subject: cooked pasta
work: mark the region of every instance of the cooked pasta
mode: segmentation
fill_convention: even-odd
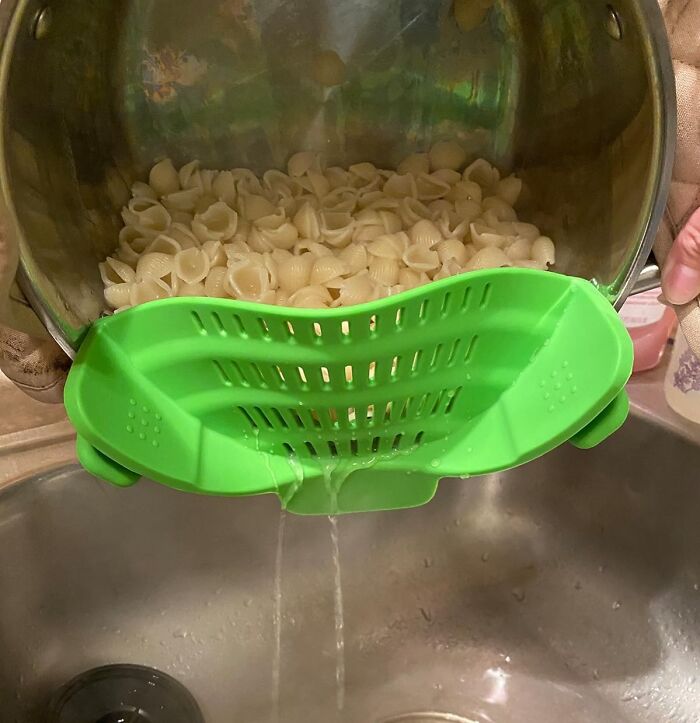
[[[535,225],[520,220],[515,209],[524,184],[514,175],[501,177],[499,170],[484,159],[476,159],[464,168],[467,154],[459,144],[450,140],[437,142],[428,152],[411,154],[398,164],[396,171],[382,169],[369,162],[327,167],[320,152],[305,151],[292,155],[285,171],[272,169],[259,176],[244,167],[222,171],[205,170],[196,159],[178,170],[168,158],[157,162],[145,183],[137,180],[131,187],[132,198],[122,212],[123,225],[114,254],[98,265],[108,306],[117,312],[142,303],[173,296],[209,296],[307,308],[328,308],[362,303],[391,296],[445,278],[480,269],[508,266],[546,270],[556,263],[556,244]]]

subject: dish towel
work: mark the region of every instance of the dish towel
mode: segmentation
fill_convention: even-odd
[[[678,147],[670,196],[665,216],[655,244],[656,257],[662,265],[675,238],[691,214],[700,204],[700,0],[659,0],[669,34],[676,78],[678,103]],[[71,361],[51,339],[13,281],[17,266],[17,251],[0,231],[0,369],[23,390],[35,398],[46,402],[61,403],[64,383]],[[697,300],[676,309],[691,349],[700,357],[700,304]]]

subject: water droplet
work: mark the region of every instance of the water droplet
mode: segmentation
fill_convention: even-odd
[[[419,609],[421,615],[427,623],[428,622],[432,622],[432,614],[430,610],[426,610],[425,608],[421,607]]]
[[[434,685],[434,689],[438,691],[441,691],[443,687],[442,684],[437,683]]]
[[[546,385],[546,380],[541,380],[539,384],[540,386],[540,387],[544,388]]]
[[[127,425],[126,429],[128,433],[133,433],[134,429],[132,425]]]
[[[700,589],[700,585],[699,583],[695,583],[693,586],[693,590],[695,591],[699,591]]]
[[[556,382],[554,386],[555,390],[559,391],[562,387],[562,383],[560,382]]]
[[[489,554],[488,552],[484,552],[481,556],[481,561],[485,563],[488,562],[489,558]]]
[[[562,363],[562,367],[564,368],[568,368],[569,364],[570,363],[566,360],[565,359]]]
[[[141,422],[142,426],[147,427],[149,423],[148,420],[144,419],[142,419]]]
[[[600,679],[600,675],[598,669],[593,669],[593,677],[595,680],[599,680]]]
[[[568,373],[566,377],[567,380],[569,381],[573,380],[574,376],[572,373]]]
[[[130,399],[130,405],[132,406],[136,406],[137,404],[137,402],[134,398]]]
[[[598,568],[598,572],[601,573],[603,573],[605,571],[605,567],[604,565],[600,565]]]
[[[251,598],[247,598],[244,602],[245,607],[249,607],[252,605],[253,601],[253,599]]]
[[[128,416],[130,419],[134,419],[135,418],[135,414],[134,412],[130,412],[129,411]]]
[[[435,459],[431,461],[431,465],[434,469],[435,468],[439,467],[440,463],[440,460],[436,459]]]
[[[516,601],[521,603],[525,601],[526,597],[525,591],[521,588],[514,588],[511,592],[513,597]]]
[[[547,400],[551,397],[551,393],[548,392],[544,394],[544,399]]]
[[[567,397],[564,395],[563,394],[560,398],[559,402],[563,404],[567,401]]]
[[[582,584],[581,582],[577,580],[574,584],[574,588],[577,590],[581,590],[582,588]]]
[[[143,406],[142,409],[143,413],[148,414],[149,412],[149,408],[147,406]]]
[[[553,370],[551,373],[551,377],[554,378],[558,376],[558,372],[557,370]]]
[[[622,606],[622,605],[619,601],[615,601],[612,605],[612,609],[615,610],[619,610]]]
[[[432,558],[428,557],[427,557],[423,559],[423,564],[425,568],[429,568],[433,566],[433,562]]]
[[[162,421],[162,416],[160,414],[156,413],[155,415],[155,419],[158,421]]]
[[[554,405],[550,405],[548,409],[548,410],[550,413],[554,412],[556,408],[555,407]]]
[[[571,389],[571,394],[575,394],[578,392],[578,388],[575,384]]]
[[[156,426],[155,428],[154,426],[154,432],[158,434],[162,431],[161,430],[160,427]]]
[[[155,440],[152,441],[152,446],[155,448],[159,447],[159,443]]]
[[[144,440],[146,439],[146,435],[142,433],[139,434],[139,439]]]

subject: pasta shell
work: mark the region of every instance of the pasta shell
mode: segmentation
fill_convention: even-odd
[[[312,253],[306,253],[300,256],[293,256],[288,259],[279,262],[277,271],[279,284],[280,289],[289,295],[294,293],[303,287],[308,285],[312,269],[317,258]]]
[[[457,170],[463,166],[466,160],[466,152],[459,144],[453,141],[442,141],[434,144],[429,151],[430,166],[433,171],[443,169]]]
[[[116,254],[117,259],[122,262],[125,263],[132,268],[135,268],[140,257],[140,253],[137,253],[132,246],[125,242],[121,241],[118,246]]]
[[[229,206],[233,208],[236,204],[237,194],[236,181],[231,171],[223,171],[218,173],[212,184],[212,192],[215,197]]]
[[[158,252],[173,256],[182,250],[180,244],[175,240],[165,234],[161,234],[152,241],[146,249],[146,253]]]
[[[466,168],[462,175],[464,180],[469,181],[473,181],[477,183],[485,190],[490,190],[494,188],[500,179],[500,175],[497,169],[485,160],[481,159],[475,161]]]
[[[335,189],[348,186],[350,182],[349,172],[340,167],[331,167],[325,170],[325,175],[330,185],[331,189]]]
[[[426,220],[421,220],[412,226],[408,233],[409,238],[412,244],[423,246],[428,250],[443,240],[443,234],[432,221]]]
[[[240,263],[228,269],[226,273],[225,287],[227,292],[235,298],[250,301],[261,301],[270,290],[269,275],[266,267],[253,263]]]
[[[335,212],[323,211],[320,216],[321,224],[320,232],[324,241],[329,245],[336,248],[343,248],[351,241],[355,226],[353,219],[350,213],[346,212]]]
[[[268,240],[264,234],[264,232],[256,228],[252,228],[248,234],[247,238],[247,242],[251,250],[260,253],[269,252],[273,250],[273,244]]]
[[[171,295],[170,289],[166,283],[160,278],[146,278],[141,281],[132,284],[130,290],[130,305],[135,306],[157,300],[167,298]]]
[[[381,191],[373,191],[360,194],[357,199],[357,204],[359,208],[380,211],[397,211],[401,202],[398,198],[391,198],[387,196]]]
[[[214,240],[221,241],[231,239],[236,232],[238,221],[238,214],[223,202],[219,201],[209,207],[205,213],[195,215],[192,225],[192,229],[199,240],[203,242],[210,240]]]
[[[149,177],[149,185],[159,197],[174,193],[180,190],[180,182],[178,173],[170,159],[166,159],[154,165],[150,172]]]
[[[244,194],[239,197],[239,210],[241,215],[249,221],[254,222],[261,218],[268,216],[274,216],[278,214],[278,210],[265,196],[250,194]]]
[[[179,287],[178,292],[178,296],[185,297],[202,297],[207,296],[205,285],[201,282],[191,283],[182,282]]]
[[[156,192],[149,184],[141,182],[135,182],[131,188],[131,194],[133,198],[148,198],[157,201],[158,197]]]
[[[197,203],[202,195],[199,189],[188,189],[175,192],[167,195],[163,197],[163,204],[170,212],[179,211],[190,213],[194,212],[197,206]]]
[[[398,283],[400,267],[398,259],[380,258],[375,257],[370,261],[369,268],[369,276],[375,283],[386,286],[392,286]]]
[[[531,259],[532,249],[532,242],[524,238],[520,238],[515,241],[505,249],[507,257],[513,261],[521,261]]]
[[[367,245],[367,251],[373,256],[378,258],[395,259],[401,259],[409,245],[409,238],[407,234],[403,232],[393,234],[385,234],[378,237]]]
[[[105,288],[104,294],[106,303],[113,309],[117,309],[126,306],[130,305],[130,295],[132,283],[128,283],[124,282],[110,285]]]
[[[228,257],[224,248],[221,242],[212,240],[208,240],[202,246],[202,250],[209,258],[211,267],[220,266],[225,266],[227,262]]]
[[[140,258],[136,268],[136,280],[141,281],[148,278],[161,279],[170,274],[173,268],[173,255],[155,252],[145,254]]]
[[[359,272],[366,268],[368,264],[368,258],[367,249],[364,245],[356,244],[345,247],[340,253],[339,257],[348,266],[349,273],[354,274]]]
[[[294,247],[298,240],[299,236],[297,228],[290,221],[286,221],[277,228],[260,230],[262,236],[273,248],[290,249]]]
[[[484,219],[487,223],[500,222],[514,222],[518,220],[517,215],[514,209],[501,199],[494,196],[485,198],[482,202],[482,207],[484,211],[483,215]]]
[[[189,248],[199,247],[200,243],[196,236],[188,226],[178,223],[173,223],[167,231],[167,236],[178,242],[182,250]]]
[[[113,257],[108,257],[105,261],[99,265],[100,275],[105,286],[108,286],[125,282],[133,282],[136,277],[134,269],[127,264]]]
[[[427,174],[430,170],[430,161],[427,153],[415,153],[408,156],[400,162],[396,170],[400,174],[405,174],[409,173],[417,176],[420,174]]]
[[[426,174],[422,174],[415,179],[418,199],[424,202],[434,201],[444,197],[450,192],[450,185],[437,179],[430,175]]]
[[[307,203],[304,203],[292,220],[297,229],[300,237],[313,240],[317,240],[320,235],[320,224],[318,212]]]
[[[511,206],[515,206],[519,198],[522,191],[522,180],[513,175],[512,175],[500,180],[496,185],[495,190],[495,195]]]
[[[474,223],[470,225],[470,233],[471,241],[477,250],[483,249],[488,247],[503,248],[513,242],[515,238],[497,232],[489,226],[479,223]]]
[[[225,283],[227,271],[226,267],[216,267],[211,269],[205,281],[205,292],[208,297],[219,298],[225,297],[228,295],[225,288]]]
[[[210,270],[210,259],[207,253],[200,249],[192,248],[181,252],[176,255],[173,268],[174,272],[181,280],[187,284],[193,284],[204,281]]]
[[[200,164],[198,160],[194,160],[182,167],[178,173],[180,186],[183,189],[197,188],[202,191],[204,190],[198,173],[199,166]]]
[[[550,238],[545,236],[541,236],[532,244],[532,259],[536,262],[547,267],[554,265],[556,261],[556,253],[554,244]]]
[[[441,263],[445,264],[452,259],[461,267],[468,261],[468,255],[464,245],[459,239],[451,238],[438,243],[436,249]]]
[[[430,174],[433,179],[449,186],[453,186],[462,180],[462,174],[456,171],[448,169],[441,169],[434,171]]]
[[[482,214],[482,209],[481,204],[473,200],[458,200],[455,203],[454,219],[458,219],[457,223],[464,221],[470,223],[476,220]]]
[[[374,164],[367,162],[352,164],[348,169],[350,174],[364,181],[371,181],[378,177],[378,169]]]
[[[402,230],[402,222],[399,216],[391,211],[387,210],[379,210],[378,214],[385,233],[390,234],[396,233]]]
[[[399,273],[399,283],[406,291],[421,286],[430,282],[430,279],[425,272],[421,272],[408,268],[402,268]]]
[[[334,190],[324,196],[319,205],[323,210],[341,212],[352,212],[357,205],[358,199],[357,191],[350,188],[342,187]]]
[[[376,293],[375,285],[367,274],[358,274],[346,280],[342,287],[340,288],[337,303],[338,306],[349,306],[363,303],[374,300]]]
[[[469,271],[503,267],[512,266],[511,261],[501,248],[493,246],[489,246],[478,251],[466,264],[465,270]]]
[[[424,245],[420,245],[414,244],[407,249],[402,258],[407,267],[419,272],[423,271],[427,272],[435,270],[440,267],[440,261],[437,252],[431,250]]]
[[[385,194],[391,197],[400,198],[410,197],[417,198],[418,194],[415,177],[410,174],[393,174],[386,182],[383,189]]]
[[[300,308],[327,308],[331,302],[332,298],[328,290],[321,286],[307,286],[300,289],[290,296],[288,302],[290,306]]]
[[[454,202],[466,200],[472,201],[477,204],[481,203],[483,194],[480,186],[476,183],[472,181],[465,181],[461,180],[454,184],[445,198],[450,201]]]
[[[545,271],[547,270],[547,264],[538,262],[533,260],[518,260],[513,263],[514,267]]]
[[[326,178],[321,172],[310,168],[307,173],[307,177],[311,185],[311,188],[314,194],[320,198],[325,197],[331,189],[329,181]]]
[[[318,257],[331,255],[334,253],[328,248],[320,243],[307,240],[303,240],[295,244],[294,251],[295,254],[302,254],[309,251],[313,256]]]
[[[310,285],[322,285],[333,279],[349,273],[348,267],[341,258],[331,256],[324,256],[316,259],[312,268],[309,280]]]
[[[457,262],[454,258],[450,258],[445,262],[433,277],[433,281],[437,281],[458,275],[462,273],[462,265]]]
[[[320,159],[320,154],[312,151],[297,152],[289,159],[287,167],[288,173],[292,178],[297,178],[306,174],[310,169],[314,168],[319,171],[321,166]]]
[[[423,219],[431,219],[432,215],[431,211],[427,206],[417,199],[408,197],[401,199],[399,207],[398,213],[405,227],[411,226]],[[451,211],[451,204],[448,205]]]

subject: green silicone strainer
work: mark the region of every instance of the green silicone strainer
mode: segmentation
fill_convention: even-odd
[[[612,307],[590,283],[555,274],[521,269],[501,269],[458,276],[378,302],[333,310],[297,310],[219,299],[177,298],[147,304],[96,322],[82,345],[67,382],[65,399],[69,415],[78,432],[78,457],[88,470],[119,485],[130,485],[143,475],[181,490],[228,496],[276,492],[289,510],[308,514],[402,508],[426,503],[433,496],[439,478],[477,475],[522,464],[569,440],[584,448],[598,443],[622,424],[629,408],[623,387],[632,369],[632,343]]]

